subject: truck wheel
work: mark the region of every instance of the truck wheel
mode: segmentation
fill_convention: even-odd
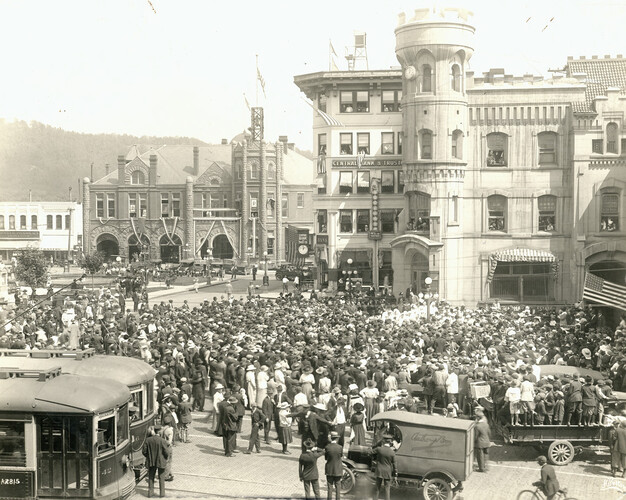
[[[277,280],[282,280],[283,276],[277,273],[276,274],[275,276]]]
[[[340,489],[342,494],[348,494],[354,488],[356,481],[354,473],[349,468],[344,465],[343,468],[343,473],[342,477],[340,481]]]
[[[556,440],[551,443],[548,448],[548,458],[551,464],[561,466],[569,464],[573,460],[575,453],[574,447],[568,440]]]
[[[449,483],[445,479],[438,477],[434,477],[427,480],[423,487],[423,495],[425,500],[452,500],[452,490]]]

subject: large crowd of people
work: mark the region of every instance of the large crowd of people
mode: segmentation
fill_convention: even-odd
[[[356,444],[364,444],[366,430],[375,430],[370,420],[377,412],[392,408],[458,417],[484,414],[491,424],[532,425],[596,425],[602,422],[606,405],[614,392],[626,390],[626,321],[623,317],[617,328],[608,328],[599,310],[581,305],[566,307],[502,307],[496,302],[484,307],[468,308],[441,301],[432,304],[428,322],[425,302],[412,294],[384,304],[371,295],[322,296],[315,294],[281,294],[275,301],[254,296],[205,300],[200,307],[175,306],[172,300],[147,305],[147,296],[132,304],[123,289],[100,289],[93,294],[78,290],[61,302],[45,303],[29,310],[27,303],[0,311],[0,320],[5,326],[0,339],[0,348],[42,349],[57,348],[93,348],[100,353],[138,357],[153,365],[157,372],[159,404],[163,415],[177,413],[178,425],[183,428],[191,421],[187,411],[180,414],[180,407],[195,411],[211,411],[209,418],[215,432],[223,436],[226,456],[236,451],[235,440],[247,408],[258,430],[247,451],[258,450],[261,436],[266,442],[273,426],[286,454],[296,422],[303,442],[310,438],[320,449],[325,447],[332,431]],[[602,377],[561,375],[542,376],[537,368],[547,364],[583,367],[601,372]]]

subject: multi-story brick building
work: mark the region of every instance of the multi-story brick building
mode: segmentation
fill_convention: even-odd
[[[380,71],[331,71],[295,76],[295,83],[314,103],[313,137],[318,158],[318,188],[313,200],[317,209],[316,254],[321,266],[327,264],[331,285],[355,264],[363,280],[382,287],[385,275],[397,294],[410,286],[423,290],[426,276],[432,279],[431,289],[452,302],[468,304],[495,299],[546,304],[580,301],[585,269],[623,284],[626,270],[626,202],[626,140],[624,116],[626,109],[626,60],[621,57],[569,60],[561,72],[548,79],[530,75],[515,77],[498,68],[476,78],[467,68],[473,52],[471,14],[457,9],[417,10],[412,18],[401,15],[396,32],[396,56],[402,68]]]
[[[153,148],[135,146],[125,155],[118,156],[118,167],[93,183],[85,178],[83,195],[84,251],[100,250],[111,256],[119,255],[126,259],[146,258],[173,264],[185,259],[202,259],[210,253],[212,258],[231,259],[244,264],[261,260],[265,251],[272,261],[280,262],[286,260],[285,230],[291,224],[307,235],[312,231],[312,161],[296,151],[286,137],[275,143],[268,143],[258,136],[241,134],[230,143],[224,139],[220,145],[202,146],[165,146]]]

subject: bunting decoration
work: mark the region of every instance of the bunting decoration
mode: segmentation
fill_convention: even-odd
[[[172,236],[175,235],[175,231],[177,227],[178,221],[178,217],[174,217],[173,220],[173,224],[172,231],[168,232],[167,226],[165,222],[165,218],[161,217],[162,224],[166,235],[171,245],[176,245],[176,244],[173,240]]]

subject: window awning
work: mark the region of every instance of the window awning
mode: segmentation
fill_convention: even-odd
[[[487,280],[489,284],[493,279],[498,262],[511,262],[544,263],[552,263],[552,269],[555,281],[558,276],[558,263],[556,258],[550,251],[524,248],[517,248],[504,250],[492,253],[489,257],[489,270]]]

